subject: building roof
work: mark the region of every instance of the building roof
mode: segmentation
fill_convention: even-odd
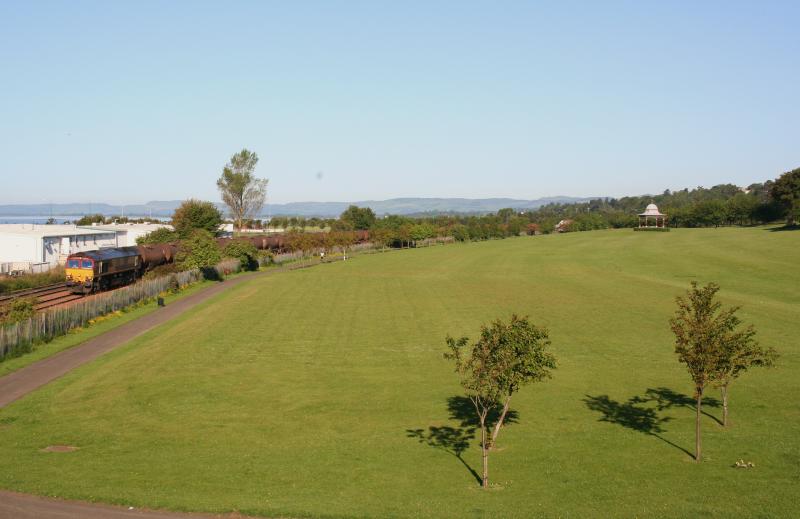
[[[79,227],[75,225],[63,225],[55,224],[51,225],[41,224],[0,224],[0,234],[12,234],[30,236],[42,238],[48,237],[107,235],[115,232],[113,230],[95,229],[83,227]]]
[[[639,216],[667,216],[661,213],[660,213],[658,208],[654,203],[650,203],[646,208],[644,213],[639,214]]]
[[[162,228],[167,228],[172,229],[172,225],[166,224],[140,223],[117,223],[115,224],[99,224],[88,226],[81,226],[80,229],[101,230],[105,230],[117,232],[135,230],[135,231],[150,232]]]

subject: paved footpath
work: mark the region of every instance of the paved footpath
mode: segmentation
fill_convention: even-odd
[[[183,513],[145,510],[116,506],[74,501],[69,501],[22,494],[0,490],[0,519],[247,519],[247,517],[235,513],[222,515]]]
[[[129,322],[72,348],[68,349],[0,378],[0,409],[72,370],[126,343],[132,339],[177,316],[189,309],[231,287],[262,273],[250,273],[220,282],[173,302],[142,317]]]
[[[0,409],[5,406],[74,369],[126,343],[132,339],[177,316],[227,289],[248,280],[262,272],[242,275],[213,285],[176,301],[166,306],[76,346],[23,368],[0,379]],[[159,519],[175,519],[244,518],[239,514],[228,515],[186,514],[144,510],[46,498],[0,490],[0,519],[129,519],[136,518]]]

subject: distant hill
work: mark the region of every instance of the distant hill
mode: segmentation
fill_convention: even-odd
[[[392,214],[407,215],[439,213],[491,213],[508,207],[520,210],[535,209],[549,203],[570,203],[590,200],[586,198],[566,197],[548,197],[531,200],[504,198],[471,199],[463,198],[398,198],[378,201],[374,200],[349,202],[298,202],[283,204],[271,204],[264,210],[262,215],[283,216],[328,217],[339,216],[350,204],[372,208],[377,215]],[[0,216],[45,216],[51,214],[61,216],[79,216],[98,213],[108,216],[124,214],[128,216],[146,216],[161,217],[170,216],[181,201],[153,201],[143,204],[119,206],[101,203],[38,204],[0,205]],[[224,206],[217,204],[224,212]]]
[[[428,213],[490,213],[509,207],[516,209],[535,209],[549,203],[564,203],[581,201],[586,199],[570,197],[552,197],[533,200],[502,198],[471,199],[463,198],[397,198],[379,201],[374,200],[350,202],[302,202],[283,204],[274,204],[269,208],[272,215],[290,216],[336,216],[340,214],[351,204],[361,207],[370,207],[378,215],[390,214],[409,215]]]

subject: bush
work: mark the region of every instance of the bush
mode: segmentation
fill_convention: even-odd
[[[259,250],[257,259],[259,266],[267,266],[274,263],[274,254],[269,250]]]
[[[195,229],[189,238],[181,242],[181,245],[175,260],[179,269],[183,270],[202,269],[208,267],[212,267],[221,261],[222,258],[217,244],[212,235],[208,231],[201,229]]]
[[[239,260],[242,269],[247,270],[257,270],[259,266],[258,255],[258,251],[251,242],[242,240],[233,240],[222,250],[222,256],[226,258],[231,258]]]
[[[23,321],[31,318],[35,312],[35,300],[32,298],[21,298],[13,301],[7,308],[5,312],[0,312],[0,322],[5,323],[14,323]]]
[[[168,288],[170,292],[174,294],[179,292],[180,288],[181,288],[180,283],[176,275],[172,274],[169,278]]]
[[[171,263],[167,263],[150,269],[142,276],[142,279],[148,280],[149,279],[154,279],[180,272],[175,262]]]

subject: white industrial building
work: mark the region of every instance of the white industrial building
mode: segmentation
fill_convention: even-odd
[[[63,264],[69,255],[77,252],[97,250],[103,248],[128,246],[135,245],[136,238],[166,225],[158,224],[116,224],[78,227],[74,225],[10,224],[0,224],[0,273],[7,273],[15,271],[30,272],[43,272],[56,265]]]
[[[80,227],[95,230],[106,230],[115,232],[117,236],[116,246],[120,247],[129,246],[135,246],[137,238],[144,236],[160,228],[167,228],[172,229],[172,225],[162,224],[153,224],[147,223],[143,224],[127,223],[120,223],[118,224],[94,224],[90,227]]]

